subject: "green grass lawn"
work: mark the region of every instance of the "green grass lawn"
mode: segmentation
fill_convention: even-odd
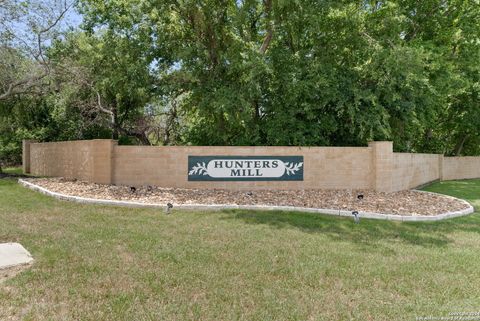
[[[22,167],[4,167],[6,168],[2,168],[2,170],[4,173],[11,174],[15,174],[19,175],[23,174],[23,171]]]
[[[478,211],[480,208],[480,179],[474,179],[472,180],[467,180],[449,181],[439,182],[431,185],[424,188],[424,190],[453,196],[465,199],[469,201]]]
[[[0,285],[0,320],[318,320],[413,320],[421,316],[446,316],[452,312],[480,312],[480,214],[465,217],[432,223],[405,223],[363,219],[359,225],[354,225],[352,219],[302,213],[245,211],[193,212],[176,211],[167,217],[162,210],[84,205],[59,201],[23,188],[13,180],[3,179],[0,183],[0,242],[21,242],[36,259],[32,267]],[[466,198],[480,208],[480,180],[438,183],[426,189]]]

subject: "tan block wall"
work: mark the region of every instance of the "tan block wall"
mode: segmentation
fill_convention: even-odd
[[[446,180],[461,179],[480,178],[480,157],[444,157],[443,162],[443,179]]]
[[[480,157],[443,157],[442,155],[428,154],[393,153],[392,142],[371,142],[368,147],[259,147],[189,146],[148,147],[144,146],[117,146],[117,142],[112,140],[87,140],[63,142],[43,143],[24,142],[23,147],[24,171],[37,176],[53,176],[79,179],[97,183],[140,186],[145,185],[154,185],[164,187],[195,188],[221,188],[245,190],[266,189],[358,189],[362,190],[371,189],[388,192],[412,188],[439,179],[459,179],[480,177]],[[304,156],[304,181],[188,181],[188,155],[195,156],[235,155],[242,156]]]
[[[443,157],[442,155],[432,154],[395,153],[393,153],[392,164],[392,173],[391,177],[392,181],[392,190],[396,191],[414,188],[419,186],[440,179],[440,168],[439,157]]]
[[[153,185],[165,187],[198,188],[224,188],[245,190],[260,189],[304,189],[309,188],[344,189],[367,189],[372,188],[372,165],[370,148],[343,147],[235,147],[215,146],[207,147],[197,146],[193,147],[181,146],[155,147],[133,146],[114,146],[114,168],[113,183],[121,185]],[[283,156],[296,155],[304,157],[304,181],[262,181],[256,182],[248,181],[188,181],[188,155],[197,156],[220,155],[242,155],[246,156],[275,155]]]
[[[93,181],[97,183],[106,184],[111,184],[113,180],[113,175],[114,167],[113,169],[114,148],[117,144],[117,142],[112,140],[94,140],[91,149],[93,160]]]
[[[82,141],[74,141],[43,143],[33,143],[29,144],[30,161],[30,173],[36,176],[53,176],[79,179],[99,183],[111,183],[111,153],[113,146],[116,142],[109,140],[84,140]]]
[[[22,143],[22,167],[23,173],[27,173],[26,174],[30,173],[30,163],[31,159],[30,150],[31,150],[30,145],[37,142],[36,140],[23,140]]]
[[[393,146],[393,142],[388,142],[381,141],[377,142],[369,142],[369,147],[371,148],[372,160],[372,179],[373,183],[372,185],[372,189],[380,191],[384,191],[389,192],[394,191],[392,184],[392,168]]]

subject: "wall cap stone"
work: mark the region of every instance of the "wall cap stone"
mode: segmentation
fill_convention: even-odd
[[[214,210],[216,211],[230,209],[281,211],[294,211],[348,217],[352,217],[351,211],[329,209],[309,208],[289,206],[253,205],[227,205],[183,204],[174,205],[174,209],[191,210]],[[71,201],[86,204],[109,205],[128,207],[153,208],[160,208],[165,209],[166,205],[155,203],[145,203],[126,201],[122,201],[88,198],[76,196],[72,196],[54,192],[22,179],[18,179],[18,183],[23,186],[30,189],[55,198],[61,200]],[[449,212],[431,216],[418,215],[414,216],[386,214],[370,212],[359,212],[359,217],[362,218],[387,220],[408,222],[409,221],[437,221],[455,217],[468,215],[474,213],[474,209],[472,205],[465,200],[442,194],[447,197],[461,201],[469,207],[460,211]],[[424,193],[437,194],[432,192],[419,191]]]

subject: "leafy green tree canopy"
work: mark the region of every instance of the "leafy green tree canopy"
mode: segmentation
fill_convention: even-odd
[[[81,9],[86,18],[86,28],[92,30],[101,27],[139,42],[154,60],[154,71],[159,85],[173,101],[182,94],[181,110],[186,120],[186,142],[197,144],[342,145],[361,145],[372,139],[393,139],[398,150],[454,152],[452,146],[465,141],[478,141],[478,134],[473,125],[478,118],[479,5],[477,1],[454,0],[446,1],[419,1],[407,0],[385,1],[250,0],[238,1],[195,0],[173,1],[139,0],[112,0],[104,1],[82,0]]]

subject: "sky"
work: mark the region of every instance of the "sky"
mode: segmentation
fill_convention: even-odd
[[[65,17],[65,22],[68,26],[75,27],[73,28],[79,27],[83,20],[82,16],[75,8],[71,8]]]
[[[5,35],[13,35],[1,38],[7,41],[7,43],[12,46],[23,49],[34,54],[38,51],[37,37],[36,33],[32,33],[36,25],[38,29],[48,28],[54,19],[65,9],[63,0],[43,0],[21,1],[12,1],[10,6],[0,6],[0,17],[3,19],[0,22],[0,34]],[[66,13],[63,18],[57,25],[55,30],[62,31],[78,28],[81,24],[83,20],[81,14],[72,6]],[[42,42],[43,46],[49,46],[51,42],[51,35],[43,34]]]

